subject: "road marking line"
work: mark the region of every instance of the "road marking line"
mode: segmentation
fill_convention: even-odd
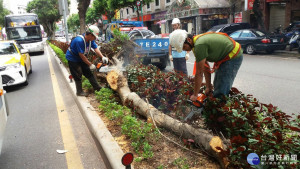
[[[50,73],[52,81],[55,99],[56,103],[57,111],[59,119],[62,137],[64,145],[65,150],[69,151],[65,154],[67,162],[67,165],[69,169],[83,169],[83,167],[78,149],[76,143],[73,133],[71,125],[68,117],[68,113],[66,110],[58,84],[56,76],[53,68],[48,49],[47,50],[49,67],[50,69]]]

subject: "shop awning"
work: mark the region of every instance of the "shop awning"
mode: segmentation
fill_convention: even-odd
[[[228,0],[194,0],[194,1],[200,9],[201,8],[223,8],[230,7],[230,4]]]

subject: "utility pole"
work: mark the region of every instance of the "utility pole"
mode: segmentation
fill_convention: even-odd
[[[62,0],[62,7],[63,11],[64,23],[65,31],[66,41],[68,44],[69,40],[68,33],[67,20],[66,18],[67,12],[65,11],[69,9],[66,9],[66,5],[64,4],[67,4],[67,0]]]

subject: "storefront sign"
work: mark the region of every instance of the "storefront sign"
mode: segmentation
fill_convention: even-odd
[[[155,13],[151,15],[151,20],[163,20],[165,18],[166,12],[167,11],[162,11],[164,12]]]
[[[102,15],[102,20],[108,20],[106,15]]]
[[[242,12],[237,12],[239,13],[235,13],[234,23],[241,23],[242,21]]]
[[[150,21],[151,19],[151,14],[146,14],[148,15],[143,15],[143,21],[145,22],[146,21]],[[137,21],[137,17],[133,18],[131,18],[131,21]],[[139,18],[141,22],[141,15]]]
[[[252,10],[253,8],[253,6],[254,0],[248,0],[248,10]]]

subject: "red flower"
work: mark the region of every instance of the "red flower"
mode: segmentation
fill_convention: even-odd
[[[245,142],[249,140],[246,138],[244,138],[239,135],[237,136],[233,136],[235,137],[231,138],[231,143],[239,144],[243,144]]]
[[[243,152],[245,149],[244,147],[239,147],[238,146],[237,151]]]

